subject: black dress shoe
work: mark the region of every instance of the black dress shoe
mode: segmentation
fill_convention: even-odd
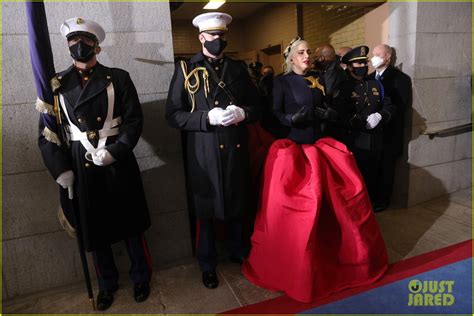
[[[218,281],[217,274],[214,272],[216,271],[207,271],[202,273],[202,281],[205,287],[211,289],[217,288],[219,283]]]
[[[375,203],[374,206],[374,212],[380,212],[384,210],[388,207],[388,204],[386,203]]]
[[[150,290],[149,283],[147,282],[143,282],[141,283],[136,283],[134,286],[134,298],[136,302],[143,302],[148,298],[150,294]]]
[[[103,290],[99,291],[97,298],[97,309],[101,311],[108,309],[112,304],[114,300],[114,293],[118,290],[118,286],[114,288],[109,290]]]

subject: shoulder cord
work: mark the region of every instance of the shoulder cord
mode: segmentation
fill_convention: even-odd
[[[209,75],[207,69],[204,67],[198,67],[194,69],[188,74],[187,71],[187,64],[184,60],[180,62],[181,67],[184,77],[184,87],[191,97],[192,103],[191,114],[195,109],[195,93],[199,90],[200,86],[199,71],[203,71],[204,86],[204,90],[206,99],[209,91],[209,83],[208,79]],[[194,75],[195,82],[193,85],[190,81],[190,78]]]

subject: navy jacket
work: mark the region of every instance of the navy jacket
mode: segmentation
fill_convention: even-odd
[[[312,108],[317,107],[323,107],[324,96],[322,91],[317,88],[311,88],[307,85],[311,84],[305,79],[303,75],[299,75],[293,72],[287,74],[276,78],[275,77],[273,91],[273,112],[281,124],[289,129],[286,138],[290,139],[301,144],[309,144],[313,143],[322,136],[320,125],[321,121],[316,119],[303,127],[296,127],[292,125],[291,117],[304,106]]]
[[[181,66],[177,64],[170,86],[166,106],[166,119],[169,125],[184,132],[185,140],[185,155],[189,198],[197,217],[202,219],[215,217],[224,220],[241,217],[248,208],[249,168],[246,124],[254,122],[259,119],[261,113],[257,89],[252,83],[245,64],[224,56],[222,74],[222,80],[231,93],[237,105],[246,111],[246,119],[239,124],[228,126],[211,126],[207,120],[209,111],[215,107],[225,108],[233,102],[227,93],[209,76],[209,83],[210,93],[206,96],[204,89],[205,83],[202,70],[199,72],[200,84],[195,95],[195,109],[191,113],[192,101],[188,92],[184,87],[185,78]],[[206,62],[206,57],[201,53],[197,53],[187,64],[187,70],[188,74],[197,67],[204,67],[211,71],[210,64]],[[196,84],[195,78],[191,78],[191,83]]]
[[[121,117],[118,135],[108,137],[105,147],[117,161],[107,166],[97,166],[85,158],[86,150],[79,141],[71,141],[69,147],[56,145],[48,140],[42,132],[44,127],[40,119],[40,132],[38,143],[45,165],[55,179],[64,171],[72,170],[75,176],[74,185],[74,200],[69,200],[67,190],[60,188],[61,205],[68,220],[74,225],[72,219],[73,211],[77,215],[81,226],[82,236],[86,250],[95,250],[143,232],[151,225],[139,168],[133,150],[141,135],[143,124],[143,115],[136,89],[129,75],[126,71],[97,64],[93,73],[83,88],[78,74],[73,66],[55,76],[60,85],[56,92],[63,95],[66,109],[71,120],[82,132],[99,130],[103,128],[108,108],[107,86],[113,85],[115,96],[113,118]],[[61,108],[63,125],[68,125],[66,118]],[[92,139],[93,146],[97,146],[97,141]],[[57,129],[56,134],[62,132]]]
[[[365,78],[361,81],[351,78],[340,84],[339,88],[334,95],[333,105],[339,114],[342,125],[341,140],[352,150],[356,149],[370,150],[381,150],[384,146],[382,136],[383,130],[388,123],[392,121],[396,114],[397,110],[392,104],[389,97],[385,95],[383,87],[381,83],[374,80],[369,80]],[[366,123],[367,117],[377,111],[382,117],[382,121],[373,129],[366,129]],[[359,117],[357,126],[354,121],[355,116]]]

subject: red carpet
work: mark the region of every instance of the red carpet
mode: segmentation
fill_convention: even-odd
[[[314,308],[318,306],[339,300],[400,280],[422,273],[429,271],[472,257],[472,240],[468,240],[463,242],[447,247],[391,264],[386,273],[379,281],[369,285],[342,291],[314,303],[301,303],[284,296],[250,305],[224,312],[224,314],[266,314],[270,313],[279,314],[293,314]]]

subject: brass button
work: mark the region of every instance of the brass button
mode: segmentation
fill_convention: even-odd
[[[109,76],[105,77],[109,80],[111,79],[111,76]]]
[[[90,78],[88,77],[87,77],[82,78],[86,81]]]
[[[98,117],[96,118],[98,122],[101,122],[102,120],[102,118],[100,117]]]
[[[88,168],[90,167],[90,164],[89,163],[85,163],[85,167]]]
[[[213,68],[217,71],[219,70],[219,67],[217,67]]]
[[[224,149],[225,146],[222,144],[218,147],[220,147],[220,149]]]
[[[216,100],[214,103],[216,105],[220,104],[218,103],[220,102]]]
[[[84,121],[82,118],[78,118],[78,122],[81,123],[85,122]]]
[[[62,79],[62,76],[58,76],[57,79],[60,80]]]
[[[240,148],[241,146],[242,145],[238,144],[237,143],[236,148]]]
[[[368,107],[369,106],[372,104],[368,103]]]

